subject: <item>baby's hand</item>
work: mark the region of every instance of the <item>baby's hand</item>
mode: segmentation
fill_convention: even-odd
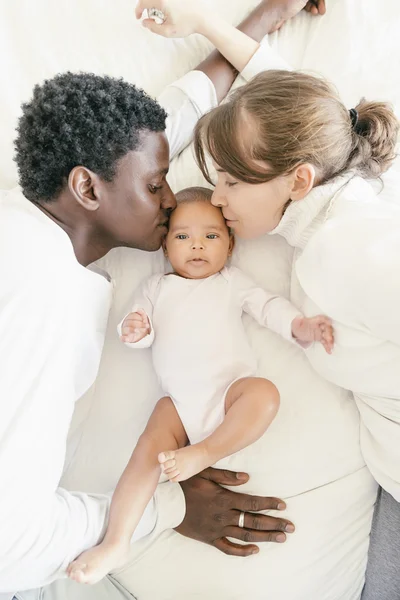
[[[301,317],[300,316],[295,318],[292,323],[292,334],[294,338],[302,342],[312,342],[317,341],[321,342],[328,354],[332,353],[334,342],[334,338],[333,329],[331,321],[327,316],[319,315],[311,318]]]
[[[137,343],[150,333],[151,329],[149,320],[147,314],[143,310],[139,309],[137,312],[133,312],[128,315],[122,323],[121,332],[121,341],[125,343]]]

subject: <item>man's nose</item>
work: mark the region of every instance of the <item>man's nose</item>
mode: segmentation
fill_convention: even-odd
[[[163,192],[162,208],[171,211],[175,209],[177,205],[176,199],[174,194],[171,189],[168,183],[166,183],[164,193]]]

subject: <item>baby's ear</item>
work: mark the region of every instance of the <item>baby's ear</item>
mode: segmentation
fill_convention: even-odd
[[[162,243],[162,247],[165,257],[169,256],[168,255],[166,245],[166,238],[163,238]]]
[[[235,238],[233,233],[232,230],[229,230],[230,237],[229,242],[229,247],[228,254],[229,258],[232,254],[235,246]]]

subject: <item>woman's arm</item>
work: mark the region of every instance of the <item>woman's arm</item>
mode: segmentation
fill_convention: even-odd
[[[166,16],[164,24],[160,25],[151,19],[145,19],[143,23],[145,27],[156,33],[165,37],[186,37],[194,32],[204,35],[217,49],[195,69],[206,74],[215,87],[218,103],[225,97],[232,85],[238,73],[243,70],[259,48],[259,43],[265,35],[273,31],[283,22],[298,13],[306,4],[306,0],[263,0],[237,28],[226,21],[213,10],[210,4],[196,0],[140,0],[136,9],[136,16],[140,19],[145,9],[157,8],[163,11]]]
[[[158,99],[168,114],[166,132],[170,146],[170,156],[171,160],[190,143],[195,125],[201,116],[216,106],[228,93],[238,73],[238,67],[245,66],[242,74],[246,80],[250,79],[261,70],[270,69],[284,69],[289,67],[266,43],[258,50],[259,42],[275,25],[278,15],[291,15],[295,7],[299,7],[299,0],[267,2],[263,0],[239,26],[239,31],[232,26],[223,22],[219,16],[204,28],[220,49],[215,51],[192,71],[165,89]],[[180,24],[179,33],[187,35],[194,30],[193,27],[201,27],[203,17],[200,17],[198,26],[192,23],[197,20],[188,11],[188,6],[185,1],[185,8],[181,5],[179,10],[186,10],[187,21]],[[147,27],[163,35],[169,34],[163,29],[166,25],[159,26],[151,20],[147,20]],[[156,4],[158,0],[142,0],[138,6],[137,16],[141,14],[145,7]],[[231,32],[237,43],[233,44],[230,39]],[[223,56],[222,51],[228,56],[232,63]],[[282,13],[282,6],[286,7],[286,12]],[[277,12],[276,6],[280,6],[281,10]],[[301,6],[305,2],[301,0]]]

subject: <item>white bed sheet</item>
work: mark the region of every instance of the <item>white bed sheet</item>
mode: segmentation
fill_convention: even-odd
[[[166,531],[150,549],[144,540],[132,553],[131,563],[117,578],[141,600],[235,599],[292,600],[358,600],[366,562],[369,532],[376,487],[363,462],[359,448],[359,416],[350,395],[316,376],[300,351],[246,319],[249,336],[259,359],[260,373],[276,382],[283,398],[279,415],[266,435],[252,447],[223,462],[229,468],[249,471],[252,479],[245,489],[254,493],[281,496],[288,501],[287,517],[296,522],[297,530],[285,545],[263,545],[260,555],[246,559],[227,557],[211,548]],[[169,41],[152,36],[136,25],[130,0],[63,0],[56,3],[45,0],[21,0],[17,3],[2,3],[0,26],[0,118],[2,134],[0,141],[0,188],[13,187],[17,178],[12,159],[12,138],[20,101],[29,98],[33,84],[62,70],[85,70],[125,77],[154,94],[192,67],[209,52],[209,45],[197,35],[188,40]],[[101,262],[117,283],[100,372],[95,385],[77,405],[70,433],[64,486],[99,493],[113,488],[160,393],[151,364],[150,350],[134,354],[117,341],[116,324],[128,306],[132,290],[147,276],[163,268],[163,257],[119,248]],[[394,1],[363,0],[362,7],[354,0],[327,0],[328,15],[314,20],[304,13],[289,23],[270,40],[293,66],[323,73],[335,83],[350,108],[363,95],[373,99],[391,99],[400,109],[400,81],[396,81],[396,69],[400,55],[400,12]],[[264,286],[296,299],[290,281],[292,251],[281,238],[267,238],[238,244],[234,260]],[[175,190],[202,182],[189,149],[172,166],[170,180]],[[234,23],[258,2],[253,0],[215,0],[219,10],[228,9]],[[394,170],[387,179],[384,195],[396,202],[399,176]]]

